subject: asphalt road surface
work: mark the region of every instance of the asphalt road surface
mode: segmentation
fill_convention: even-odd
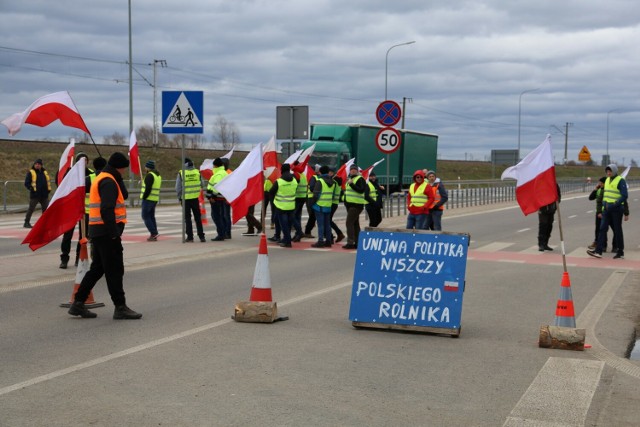
[[[58,269],[58,241],[33,253],[20,243],[25,234],[22,215],[0,215],[0,426],[401,426],[592,426],[636,426],[640,421],[640,362],[625,359],[640,307],[640,232],[634,212],[638,192],[631,191],[632,218],[625,225],[625,260],[591,259],[584,249],[593,239],[593,205],[584,195],[564,198],[561,206],[564,240],[578,327],[587,329],[588,350],[577,352],[537,348],[539,326],[553,324],[563,269],[556,221],[550,243],[554,252],[537,252],[537,215],[525,217],[514,206],[447,211],[442,224],[446,230],[471,234],[460,336],[455,339],[445,335],[355,329],[348,318],[356,251],[312,249],[310,239],[288,250],[270,244],[268,259],[273,295],[280,313],[290,320],[267,324],[237,323],[230,319],[236,302],[248,299],[253,279],[259,237],[243,237],[244,223],[234,227],[233,239],[224,242],[182,243],[179,212],[175,207],[159,208],[160,240],[149,244],[137,210],[131,210],[124,238],[126,264],[125,289],[129,306],[145,315],[138,321],[115,321],[104,280],[93,289],[96,300],[105,303],[95,319],[73,318],[57,305],[70,299],[75,271]],[[398,228],[404,218],[385,219],[381,227]],[[210,218],[206,237],[214,236]]]

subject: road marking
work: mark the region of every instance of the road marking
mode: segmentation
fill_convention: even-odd
[[[0,388],[0,396],[35,385],[98,365],[136,353],[154,348],[168,343],[222,326],[232,322],[232,318],[227,318],[221,320],[165,337],[158,339],[111,354],[97,358],[43,375],[18,383],[6,387]],[[353,282],[349,281],[295,297],[280,303],[281,307],[292,305],[350,286]]]
[[[579,215],[571,215],[568,217],[568,219],[572,219],[577,217]]]
[[[492,252],[499,251],[503,249],[507,248],[513,245],[515,243],[505,242],[494,242],[487,244],[476,249],[477,251],[484,252]]]
[[[530,228],[523,228],[525,229],[517,230],[517,233],[520,233],[525,232],[531,230]]]

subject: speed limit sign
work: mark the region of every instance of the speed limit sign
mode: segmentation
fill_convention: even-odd
[[[377,132],[376,139],[376,145],[379,150],[383,153],[389,154],[395,152],[400,146],[401,140],[401,136],[399,132],[394,128],[390,127],[384,127]]]

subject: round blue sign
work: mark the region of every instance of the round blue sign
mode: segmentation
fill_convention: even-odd
[[[376,111],[376,118],[379,124],[386,126],[393,126],[399,122],[402,116],[401,109],[399,105],[394,101],[390,100],[386,100],[379,104]]]

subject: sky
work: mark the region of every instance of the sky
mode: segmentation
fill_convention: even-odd
[[[584,145],[598,164],[608,151],[613,161],[626,165],[633,159],[639,162],[640,112],[639,82],[640,47],[640,11],[635,0],[504,1],[358,0],[193,0],[185,2],[158,0],[131,0],[131,37],[133,73],[133,127],[153,126],[154,61],[166,60],[166,68],[157,63],[155,84],[159,123],[162,91],[204,91],[203,139],[212,141],[214,119],[220,115],[237,126],[241,141],[248,146],[267,141],[276,131],[276,106],[308,106],[310,123],[353,123],[376,124],[375,109],[386,97],[404,106],[405,128],[439,135],[439,159],[488,160],[492,149],[520,149],[523,157],[551,134],[556,163],[563,161],[566,140],[568,160],[575,160]],[[1,120],[26,108],[41,95],[68,90],[97,143],[114,132],[129,135],[129,1],[46,0],[0,1],[4,27],[0,33],[0,81],[2,85]],[[26,125],[14,138],[5,133],[3,138],[68,140],[79,132],[56,123],[44,128]]]

